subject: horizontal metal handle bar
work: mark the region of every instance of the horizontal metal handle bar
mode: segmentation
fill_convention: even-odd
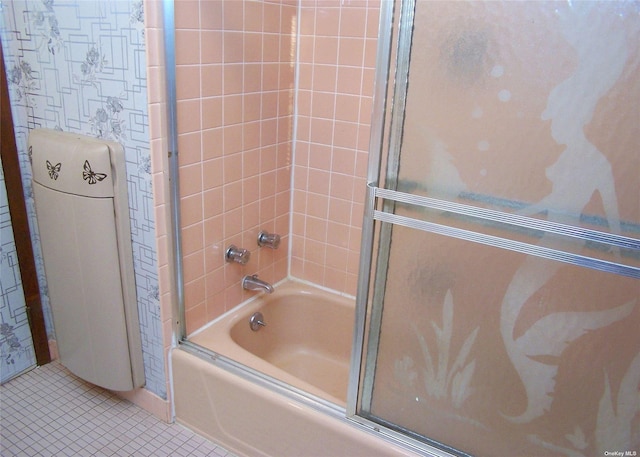
[[[556,234],[605,244],[626,249],[640,250],[640,239],[631,238],[620,235],[533,218],[516,214],[498,211],[437,199],[380,188],[374,186],[376,197],[421,207],[449,212],[497,222],[529,229],[538,230]]]
[[[373,218],[380,221],[428,232],[473,242],[548,259],[597,270],[640,279],[640,268],[566,252],[545,247],[502,238],[494,236],[420,220],[381,211],[375,210],[373,214]]]

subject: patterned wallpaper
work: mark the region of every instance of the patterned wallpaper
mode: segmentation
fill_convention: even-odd
[[[31,183],[31,172],[26,149],[29,131],[34,128],[50,128],[117,141],[123,145],[126,157],[134,264],[146,380],[146,388],[162,398],[167,397],[160,314],[158,276],[150,160],[145,48],[142,0],[119,1],[59,0],[0,0],[1,33],[13,112],[17,142],[34,242],[48,335],[53,339],[54,333],[35,221]]]
[[[27,318],[24,296],[10,216],[3,170],[0,166],[0,383],[7,381],[21,372],[35,365],[36,361]]]

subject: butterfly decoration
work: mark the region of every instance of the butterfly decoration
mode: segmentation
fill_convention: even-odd
[[[46,163],[48,173],[51,179],[56,180],[58,179],[60,171],[61,171],[61,163],[57,163],[56,165],[52,165],[50,161],[47,160]]]
[[[104,173],[97,173],[92,170],[89,161],[85,160],[83,168],[84,169],[83,174],[83,179],[91,185],[95,184],[99,181],[104,180],[108,175]]]

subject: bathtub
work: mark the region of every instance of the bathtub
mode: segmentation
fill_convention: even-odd
[[[354,324],[354,301],[292,280],[277,287],[274,293],[243,304],[192,336],[171,353],[173,386],[176,421],[196,431],[240,456],[383,456],[418,455],[391,442],[373,427],[367,427],[349,420],[345,411],[350,354]],[[250,328],[250,317],[258,311],[262,313],[265,325],[254,331]]]
[[[191,337],[190,341],[196,344],[316,396],[345,407],[350,354],[354,324],[354,304],[352,300],[295,282],[289,281],[277,287],[277,291],[271,295],[265,295],[217,321],[209,327]],[[257,311],[262,312],[266,325],[253,332],[250,327],[250,317]]]

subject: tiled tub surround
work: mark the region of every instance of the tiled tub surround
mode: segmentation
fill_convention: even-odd
[[[380,4],[379,0],[315,1],[301,0],[300,9],[297,106],[296,111],[295,154],[293,180],[291,275],[346,294],[355,295],[360,251],[360,240],[365,192],[378,26]]]
[[[189,333],[252,295],[241,288],[240,281],[243,275],[258,273],[261,279],[274,283],[286,277],[287,271],[295,61],[296,53],[297,2],[240,0],[236,1],[177,1],[175,5],[177,104],[180,194],[185,293],[186,326]],[[251,250],[251,259],[246,266],[224,263],[224,251],[231,244]],[[257,235],[262,229],[282,235],[282,242],[278,250],[258,249]]]
[[[379,1],[301,1],[241,1],[177,1],[175,7],[180,185],[187,334],[254,295],[241,289],[240,282],[243,275],[256,273],[272,284],[290,275],[346,294],[355,295],[366,167]],[[224,263],[223,252],[230,243],[251,250],[252,258],[246,266]],[[258,232],[263,229],[281,234],[282,240],[279,250],[259,249],[256,242]]]

